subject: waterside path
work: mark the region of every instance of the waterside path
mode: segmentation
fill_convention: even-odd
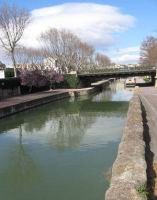
[[[138,92],[140,98],[144,109],[145,114],[146,126],[145,130],[148,136],[147,138],[148,138],[146,142],[148,143],[149,141],[149,149],[147,153],[146,151],[146,157],[148,165],[147,173],[148,175],[148,184],[150,184],[151,185],[152,195],[151,199],[156,199],[157,197],[157,88],[151,87],[147,87],[149,88],[140,88]]]
[[[137,200],[148,199],[153,200],[157,199],[157,88],[153,87],[145,87],[141,88],[136,88],[134,96],[130,102],[127,120],[121,142],[119,146],[118,154],[116,159],[113,165],[112,171],[112,175],[110,187],[106,193],[105,200],[128,200],[132,199]]]
[[[6,117],[6,116],[17,113],[18,112],[26,110],[34,107],[48,103],[54,101],[65,98],[69,97],[69,93],[64,91],[46,91],[42,92],[26,95],[19,96],[5,99],[1,101],[0,102],[0,118]]]

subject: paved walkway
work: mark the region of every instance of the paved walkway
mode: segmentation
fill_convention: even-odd
[[[64,93],[67,91],[62,90],[64,91],[55,91],[51,90],[53,91],[45,91],[31,94],[18,96],[10,98],[4,99],[0,101],[0,109],[3,109],[4,108],[13,106],[19,104],[32,101],[35,100],[36,100],[48,97],[58,94]]]
[[[150,150],[151,152],[149,156],[149,160],[153,159],[152,160],[152,163],[148,163],[153,166],[151,167],[150,172],[152,169],[153,173],[149,172],[147,173],[150,173],[150,177],[153,187],[155,198],[151,198],[153,199],[157,199],[156,196],[157,198],[157,88],[151,87],[147,87],[149,88],[140,88],[139,90],[139,94],[146,111],[146,114],[148,129],[150,137]],[[150,158],[151,157],[153,158]]]
[[[59,89],[46,91],[24,95],[13,97],[1,100],[0,101],[0,109],[2,109],[8,107],[14,106],[22,103],[29,102],[31,101],[40,99],[52,96],[58,94],[62,94],[66,93],[77,92],[88,91],[92,89],[92,87],[88,87],[90,88],[74,89]]]
[[[35,100],[37,100],[48,97],[58,94],[70,93],[69,94],[76,92],[77,93],[84,94],[89,92],[94,89],[92,88],[94,87],[87,87],[89,88],[73,89],[59,89],[40,92],[31,94],[25,95],[9,98],[2,100],[0,100],[0,110],[4,108],[14,106],[23,103]],[[96,82],[94,86],[97,86],[102,85],[106,83],[108,83],[113,80],[112,78],[110,79]]]
[[[148,123],[150,131],[151,140],[150,144],[151,150],[154,154],[154,160],[157,164],[157,88],[151,87],[147,87],[149,88],[140,88],[139,91],[140,96],[143,103],[145,107],[148,117]]]

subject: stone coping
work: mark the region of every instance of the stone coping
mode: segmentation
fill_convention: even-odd
[[[127,118],[127,121],[121,142],[119,146],[118,154],[116,160],[113,165],[112,172],[112,176],[111,180],[110,187],[107,191],[105,196],[105,200],[137,200],[148,199],[138,192],[138,188],[142,188],[146,185],[147,181],[146,169],[147,167],[145,159],[145,143],[143,139],[143,125],[142,112],[141,103],[139,98],[137,94],[135,94],[130,102]]]
[[[91,86],[97,86],[102,85],[106,83],[109,83],[109,80],[102,80],[104,81],[99,81],[92,83],[91,82]]]

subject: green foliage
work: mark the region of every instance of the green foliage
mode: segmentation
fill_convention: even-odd
[[[147,198],[148,194],[147,188],[145,184],[143,184],[138,186],[137,185],[136,190],[139,194],[141,196],[144,198]]]
[[[151,81],[150,77],[145,76],[143,79],[146,83]]]
[[[68,74],[64,75],[64,81],[65,87],[70,88],[77,88],[79,83],[79,81],[78,77],[74,74]]]
[[[0,88],[7,89],[16,87],[20,86],[20,79],[18,78],[10,78],[6,79],[7,78],[3,79],[0,79]]]
[[[14,77],[14,69],[12,68],[6,68],[5,71],[5,77],[8,78]]]

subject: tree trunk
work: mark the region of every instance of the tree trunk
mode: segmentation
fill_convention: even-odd
[[[50,80],[50,92],[52,89],[52,82]]]
[[[17,77],[16,62],[15,60],[14,49],[11,53],[11,57],[14,69],[14,77]]]
[[[33,92],[32,91],[32,86],[33,88],[32,84],[29,88],[29,93]]]

